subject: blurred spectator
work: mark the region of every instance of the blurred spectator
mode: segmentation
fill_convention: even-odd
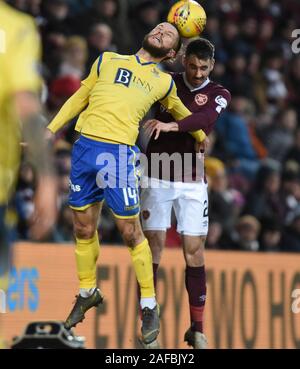
[[[218,137],[218,149],[223,153],[219,156],[225,157],[227,162],[231,161],[234,170],[240,173],[251,180],[256,172],[259,165],[258,158],[251,141],[249,134],[248,123],[244,115],[249,101],[243,96],[232,96],[231,106],[230,104],[229,110],[225,111],[217,121],[216,130]]]
[[[286,167],[283,173],[282,178],[282,185],[281,194],[282,202],[285,211],[283,221],[285,224],[287,219],[290,213],[294,211],[300,203],[300,168],[299,163],[291,162],[287,162]]]
[[[116,44],[121,53],[129,50],[129,37],[127,12],[128,12],[127,5],[127,1],[121,0],[92,0],[92,7],[84,12],[79,14],[71,20],[74,32],[74,33],[79,34],[84,36],[88,36],[89,31],[95,24],[104,23],[112,30],[113,44]]]
[[[260,249],[261,251],[270,252],[276,252],[281,251],[281,236],[282,226],[278,220],[278,219],[270,217],[271,218],[266,218],[262,220],[262,228],[260,236]]]
[[[133,9],[130,24],[131,32],[133,36],[132,40],[132,44],[133,52],[135,52],[139,49],[146,34],[150,32],[161,20],[160,13],[159,2],[154,0],[146,0],[148,1],[143,0],[138,3]]]
[[[259,244],[258,237],[260,232],[261,226],[259,221],[254,217],[250,215],[245,215],[238,219],[235,232],[232,235],[232,241],[229,247],[237,250],[248,251],[259,251]]]
[[[61,77],[56,79],[50,84],[49,91],[49,98],[48,102],[50,110],[54,115],[57,110],[61,107],[68,98],[80,88],[80,79],[70,76]]]
[[[71,29],[69,24],[67,20],[69,13],[69,4],[67,0],[44,0],[43,2],[42,11],[43,15],[46,20],[42,28],[42,32],[45,37],[49,32],[56,32],[61,33],[65,35],[71,35]]]
[[[265,88],[269,106],[269,113],[273,114],[277,113],[278,109],[279,108],[284,106],[284,103],[288,95],[287,87],[286,86],[283,75],[283,69],[282,71],[284,60],[281,52],[276,49],[268,51],[265,62],[265,67],[263,70],[263,76],[266,84]]]
[[[289,149],[291,148],[294,141],[295,134],[295,130],[297,126],[297,118],[296,111],[290,107],[279,112],[276,119],[274,124],[269,128],[265,131],[264,138],[265,144],[267,148],[270,157],[279,161],[282,161],[286,156]]]
[[[59,139],[59,140],[55,142],[54,150],[55,154],[55,161],[58,172],[59,173],[69,173],[71,168],[71,153],[72,145],[65,141],[66,140]]]
[[[275,25],[273,20],[269,18],[266,18],[259,23],[258,30],[257,39],[255,44],[257,52],[263,53],[266,49],[272,45],[272,41],[274,36],[274,31]]]
[[[222,80],[222,83],[233,95],[241,93],[249,99],[254,99],[253,89],[253,85],[251,82],[251,78],[247,70],[247,61],[245,55],[241,53],[236,53],[229,56],[227,71]]]
[[[210,157],[205,160],[205,170],[209,185],[209,216],[211,221],[219,223],[221,225],[222,231],[228,234],[232,231],[235,221],[243,204],[243,199],[241,194],[236,190],[228,188],[228,181],[224,165],[221,161],[215,158]]]
[[[247,199],[247,203],[244,210],[245,214],[251,214],[260,220],[266,217],[274,216],[279,221],[284,217],[284,209],[279,192],[281,183],[280,168],[277,162],[267,161],[261,165],[257,173],[253,188]]]
[[[284,159],[284,162],[289,161],[293,161],[300,164],[300,125],[298,125],[294,136],[294,142],[292,147],[288,150],[286,155]]]
[[[60,66],[59,75],[60,77],[69,76],[74,77],[81,80],[85,77],[86,71],[86,64],[88,56],[88,49],[87,44],[84,38],[77,36],[71,36],[66,40],[64,53],[62,63]]]
[[[288,99],[289,101],[297,111],[298,112],[298,116],[300,116],[300,93],[299,95],[300,87],[300,56],[298,55],[291,61],[289,65],[288,78],[288,86],[289,90]]]
[[[289,215],[288,220],[287,218],[288,224],[288,225],[284,231],[283,233],[282,242],[283,251],[294,252],[300,252],[300,206],[298,205]]]
[[[218,249],[221,247],[220,242],[223,232],[222,224],[216,221],[212,220],[209,224],[209,228],[206,240],[205,247],[207,249]]]
[[[53,233],[53,242],[73,242],[74,240],[73,229],[72,216],[72,212],[68,204],[64,204],[61,208],[60,210],[56,228]]]
[[[112,44],[112,38],[113,34],[111,28],[107,25],[103,23],[98,23],[93,25],[88,36],[89,52],[89,57],[87,65],[87,70],[91,70],[90,69],[92,65],[102,52],[109,51],[117,51],[116,46]]]

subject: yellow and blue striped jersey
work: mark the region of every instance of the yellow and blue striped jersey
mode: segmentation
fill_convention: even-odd
[[[13,187],[15,180],[19,162],[20,154],[20,142],[21,134],[20,123],[17,118],[13,104],[13,98],[15,93],[23,91],[29,91],[36,92],[40,85],[40,79],[36,67],[40,54],[38,34],[33,21],[29,16],[15,10],[0,0],[0,204],[7,202],[9,194]]]
[[[141,60],[137,55],[122,55],[110,52],[105,52],[96,60],[92,67],[90,75],[81,83],[90,90],[88,107],[81,114],[76,126],[76,130],[84,134],[93,136],[102,139],[130,145],[134,145],[138,135],[139,124],[148,111],[155,102],[160,101],[171,113],[175,119],[183,119],[192,113],[183,105],[177,94],[176,87],[171,76],[159,69],[156,63]]]

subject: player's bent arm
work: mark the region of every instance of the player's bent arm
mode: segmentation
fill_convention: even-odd
[[[35,200],[34,213],[31,220],[30,234],[33,239],[40,240],[47,235],[52,228],[55,222],[57,214],[57,209],[56,205],[57,197],[57,184],[54,172],[54,166],[51,145],[45,145],[44,134],[44,120],[41,114],[39,101],[36,95],[30,92],[19,92],[14,95],[14,100],[17,116],[21,120],[23,131],[23,136],[27,143],[26,152],[29,162],[31,162],[37,173],[37,187],[35,193]]]
[[[40,175],[51,175],[54,173],[54,169],[50,147],[45,146],[44,137],[44,119],[41,114],[41,107],[37,96],[31,92],[19,92],[14,95],[14,101],[17,114],[22,124],[23,136],[28,146],[28,156],[29,160]]]
[[[74,94],[67,100],[53,120],[50,123],[47,127],[52,133],[55,133],[64,126],[71,120],[79,114],[88,104],[90,89],[86,86],[82,84],[78,91]]]
[[[227,107],[230,102],[231,98],[230,92],[224,89],[220,89],[214,97],[210,97],[209,102],[197,112],[179,121],[178,120],[179,128],[179,132],[186,132],[195,131],[201,129],[208,135],[212,130],[219,116]]]
[[[159,136],[161,131],[162,132],[178,132],[179,130],[179,126],[177,122],[173,122],[165,123],[155,119],[151,119],[153,120],[148,120],[144,125],[144,130],[145,128],[147,134],[151,137],[154,132],[155,132],[155,141]],[[190,132],[190,133],[194,138],[196,141],[200,143],[204,141],[207,137],[204,131],[200,130],[194,132]]]
[[[162,105],[166,108],[175,119],[176,120],[182,120],[192,116],[192,112],[185,106],[178,96],[176,87],[172,79],[170,90],[166,97],[160,101]],[[205,140],[206,136],[205,131],[198,129],[194,132],[189,132],[194,138],[197,142],[201,142]],[[174,132],[179,131],[178,126],[174,121],[173,127],[169,127],[171,132],[172,131]]]

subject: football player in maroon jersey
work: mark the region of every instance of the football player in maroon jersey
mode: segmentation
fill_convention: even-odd
[[[166,239],[166,232],[171,224],[171,212],[173,207],[177,220],[177,230],[182,236],[183,251],[186,263],[185,278],[189,301],[191,325],[185,334],[184,338],[187,343],[195,348],[204,348],[208,345],[203,330],[203,314],[206,298],[206,278],[204,262],[204,247],[208,229],[208,202],[207,185],[204,174],[204,155],[196,152],[195,139],[187,132],[201,129],[208,135],[212,131],[219,116],[227,107],[231,98],[230,93],[222,86],[210,80],[209,76],[214,66],[214,47],[207,39],[201,38],[189,43],[183,58],[185,72],[172,74],[177,88],[179,97],[193,114],[179,122],[174,122],[172,116],[161,106],[157,107],[156,118],[145,123],[146,130],[151,136],[147,149],[148,167],[148,174],[142,181],[141,205],[142,223],[145,234],[149,241],[153,258],[154,282],[156,284],[157,271]],[[169,158],[173,155],[174,160],[158,160],[158,154],[167,153]]]

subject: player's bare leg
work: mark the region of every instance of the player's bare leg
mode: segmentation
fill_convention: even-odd
[[[152,253],[153,267],[153,275],[154,287],[156,291],[157,277],[157,273],[165,243],[166,241],[166,232],[164,231],[154,231],[150,230],[152,231],[144,231],[144,233],[149,243],[150,248]]]
[[[185,235],[182,237],[183,243],[183,247],[186,264],[186,287],[189,297],[191,323],[191,327],[186,332],[183,339],[191,346],[195,349],[202,349],[207,347],[207,340],[203,332],[203,314],[206,298],[206,283],[204,263],[204,254],[205,236],[191,236]]]
[[[153,230],[145,231],[144,232],[145,235],[148,240],[152,253],[153,263],[159,265],[161,258],[162,252],[164,248],[166,240],[166,231]]]
[[[141,291],[141,301],[140,301],[142,312],[142,328],[141,330],[142,336],[140,341],[143,347],[148,349],[159,348],[157,337],[159,333],[159,317],[158,306],[156,302],[154,286],[153,280],[152,259],[151,251],[148,242],[143,233],[138,215],[137,217],[124,219],[116,218],[117,225],[125,243],[128,247],[131,255],[136,275]]]
[[[65,323],[65,327],[68,329],[75,327],[78,322],[82,322],[86,311],[95,306],[97,306],[104,300],[101,291],[96,286],[96,264],[99,253],[99,243],[97,230],[102,204],[103,203],[96,203],[83,210],[78,210],[72,209],[73,215],[73,219],[74,231],[76,239],[76,256],[77,270],[80,283],[80,292],[76,299],[75,304]]]

